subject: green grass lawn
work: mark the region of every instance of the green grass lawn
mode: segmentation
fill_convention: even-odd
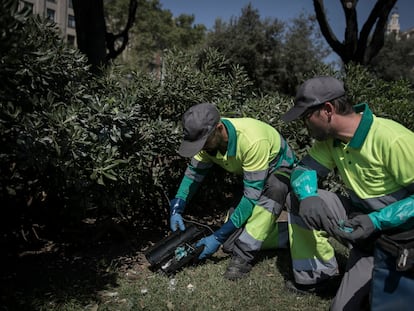
[[[95,306],[100,310],[310,310],[328,310],[331,297],[319,297],[315,295],[298,295],[286,290],[284,286],[285,279],[291,277],[288,252],[284,249],[263,257],[253,268],[248,278],[237,281],[230,281],[222,278],[230,257],[216,256],[199,266],[186,268],[175,275],[170,277],[147,270],[142,271],[131,279],[125,276],[119,279],[119,286],[103,294]]]
[[[140,250],[135,246],[112,243],[78,250],[70,254],[68,249],[64,256],[58,252],[26,255],[4,266],[5,270],[1,275],[0,310],[65,310],[69,311],[78,310],[96,311],[101,310],[227,310],[328,310],[332,296],[297,295],[284,288],[285,279],[292,279],[290,259],[288,250],[265,252],[254,266],[248,277],[238,281],[230,281],[222,278],[230,258],[221,251],[217,252],[212,258],[197,266],[189,266],[170,277],[150,270],[149,265],[144,256],[144,249]],[[342,267],[346,256],[346,249],[333,240],[334,247],[339,252],[337,257]]]

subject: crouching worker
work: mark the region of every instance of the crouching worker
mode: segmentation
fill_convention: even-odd
[[[296,228],[291,236],[291,249],[295,279],[297,284],[291,284],[290,288],[297,291],[309,291],[333,276],[337,267],[334,250],[327,239],[327,234],[351,246],[350,253],[342,280],[331,306],[331,311],[348,310],[363,310],[367,305],[373,278],[374,258],[374,244],[378,236],[390,230],[402,232],[414,227],[414,167],[413,163],[414,151],[414,133],[395,121],[375,116],[365,103],[353,106],[348,99],[342,82],[332,77],[325,76],[308,79],[298,89],[294,107],[281,118],[287,122],[302,119],[312,136],[316,141],[302,160],[302,165],[295,168],[291,175],[292,192],[296,194],[291,196],[289,225]],[[317,189],[317,176],[325,176],[332,170],[337,170],[350,196],[343,197],[331,192]],[[391,278],[380,285],[384,292],[389,292]],[[394,302],[393,306],[401,310],[397,305],[399,295],[390,295],[388,299]],[[412,289],[405,291],[406,301],[412,300]],[[302,257],[296,256],[301,251]]]
[[[268,238],[272,234],[272,241],[278,241],[282,244],[287,243],[287,227],[283,238],[276,221],[282,210],[289,188],[288,174],[295,161],[295,156],[283,137],[271,126],[263,122],[249,118],[221,118],[218,110],[213,104],[204,103],[193,106],[185,112],[182,119],[183,125],[184,137],[179,149],[179,154],[184,157],[192,157],[175,197],[171,202],[170,211],[170,225],[172,230],[186,230],[181,214],[211,167],[215,164],[232,173],[242,176],[244,188],[242,198],[229,218],[219,229],[212,234],[198,241],[197,246],[205,246],[199,258],[204,259],[215,253],[222,244],[228,240],[232,240],[231,245],[232,257],[224,275],[226,279],[235,280],[246,276],[250,271],[257,252],[264,247]]]

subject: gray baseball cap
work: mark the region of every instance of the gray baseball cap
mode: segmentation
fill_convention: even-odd
[[[300,117],[308,109],[345,95],[345,90],[342,82],[334,77],[326,76],[319,76],[307,80],[298,88],[294,102],[294,106],[280,118],[287,123]]]
[[[183,140],[179,148],[179,154],[184,157],[192,157],[201,151],[208,137],[214,130],[220,119],[220,115],[215,105],[208,103],[203,103],[190,107],[184,114],[182,119],[183,129]]]

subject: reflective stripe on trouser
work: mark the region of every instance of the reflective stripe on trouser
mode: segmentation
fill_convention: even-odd
[[[234,254],[248,261],[253,261],[256,251],[283,248],[288,248],[288,226],[287,222],[277,222],[276,216],[259,206],[255,206],[252,216],[248,220],[245,227],[241,228],[241,232],[237,239],[234,241],[233,254]]]
[[[261,245],[260,250],[275,250],[281,248],[289,248],[289,243],[288,225],[287,221],[282,221],[278,220],[272,227],[269,232],[267,238],[263,241]],[[232,253],[234,248],[235,241],[239,238],[241,234],[244,230],[244,226],[236,231],[224,242],[222,247],[224,252],[228,253]]]
[[[328,240],[328,234],[323,231],[311,230],[307,229],[300,217],[289,213],[288,218],[288,225],[291,254],[293,271],[295,282],[299,284],[314,284],[339,273],[333,247],[330,244]]]
[[[273,244],[275,248],[282,247],[286,247],[287,237],[286,232],[279,228],[277,221],[285,202],[289,189],[289,183],[288,179],[282,176],[277,177],[273,174],[268,177],[262,194],[253,209],[252,214],[248,219],[241,233],[234,243],[233,254],[249,261],[253,260],[256,252],[262,249],[267,248]]]
[[[296,283],[301,284],[315,284],[337,274],[338,274],[338,265],[335,256],[334,249],[328,239],[328,233],[325,231],[314,230],[310,229],[298,215],[298,204],[296,200],[291,200],[289,195],[287,201],[288,213],[288,221],[289,237],[292,261],[293,273]],[[319,190],[318,193],[321,198],[326,204],[326,208],[329,208],[331,214],[336,222],[341,219],[347,219],[345,208],[337,195],[327,191]]]

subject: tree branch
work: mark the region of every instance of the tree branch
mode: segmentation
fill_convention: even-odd
[[[344,53],[344,48],[343,44],[340,43],[336,36],[333,32],[330,26],[327,21],[325,11],[323,0],[313,0],[316,16],[322,33],[328,43],[334,51],[335,52],[342,58]]]
[[[342,7],[344,11],[346,23],[344,38],[345,39],[344,44],[344,52],[346,55],[346,59],[344,59],[344,63],[348,63],[348,61],[352,60],[353,56],[357,49],[358,45],[358,27],[356,7],[358,0],[341,0]]]
[[[129,38],[129,31],[133,24],[135,20],[136,11],[138,5],[137,0],[130,0],[129,6],[129,10],[128,19],[125,29],[123,31],[116,35],[106,32],[106,42],[107,48],[109,52],[106,56],[106,60],[114,59],[126,48]],[[118,49],[115,46],[116,43],[121,38],[122,42]]]
[[[376,3],[382,2],[382,7],[378,15],[378,20],[371,40],[365,52],[364,57],[362,61],[363,64],[368,64],[379,52],[384,45],[385,32],[389,14],[397,1],[398,0],[381,0]]]

